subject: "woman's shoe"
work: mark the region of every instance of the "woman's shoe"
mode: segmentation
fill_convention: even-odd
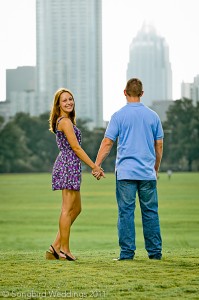
[[[64,255],[64,256],[65,257],[59,256],[60,260],[62,260],[75,261],[76,259],[77,258],[73,258],[68,255],[62,251],[60,249],[60,253]]]
[[[59,259],[59,257],[58,253],[57,253],[52,245],[49,246],[51,247],[53,251],[50,250],[46,251],[46,259],[48,260],[52,260]]]

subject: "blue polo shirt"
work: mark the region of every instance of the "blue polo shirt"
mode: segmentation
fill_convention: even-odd
[[[140,102],[132,103],[128,102],[124,107],[112,115],[111,119],[105,133],[105,136],[113,141],[118,139],[116,163],[117,180],[122,180],[126,179],[135,180],[156,180],[156,173],[154,167],[156,158],[155,154],[154,141],[163,138],[163,131],[160,119],[156,112],[150,109]]]

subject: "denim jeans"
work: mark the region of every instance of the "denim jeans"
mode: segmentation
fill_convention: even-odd
[[[136,191],[138,194],[142,217],[143,232],[144,236],[145,244],[145,249],[147,250],[149,258],[161,259],[162,244],[159,221],[158,210],[158,201],[156,184],[156,180],[116,180],[116,194],[118,206],[118,231],[120,250],[120,259],[130,259],[134,257],[136,248],[135,241],[135,229],[134,216],[136,197]]]

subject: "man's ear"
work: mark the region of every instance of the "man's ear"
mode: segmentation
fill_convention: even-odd
[[[141,96],[139,97],[143,96],[144,92],[143,90],[141,93]]]
[[[126,90],[124,90],[124,95],[127,96]]]

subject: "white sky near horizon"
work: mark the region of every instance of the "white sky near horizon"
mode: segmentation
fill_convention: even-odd
[[[126,83],[126,71],[129,58],[129,48],[133,38],[141,28],[144,21],[152,23],[160,36],[164,37],[169,46],[170,58],[173,76],[173,100],[179,99],[181,95],[181,81],[193,82],[194,77],[199,74],[199,0],[141,0],[137,1],[131,0],[102,0],[102,22],[103,26],[102,30],[103,52],[103,92],[104,120],[109,120],[112,113],[125,104],[125,99],[123,95],[123,90]],[[36,28],[35,21],[36,17],[35,6],[35,0],[0,0],[0,100],[5,100],[5,70],[11,68],[15,68],[19,66],[36,65]]]

